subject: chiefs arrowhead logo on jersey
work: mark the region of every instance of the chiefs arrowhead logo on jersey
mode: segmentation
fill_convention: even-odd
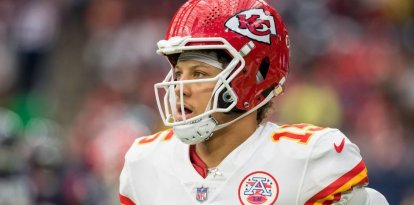
[[[271,35],[276,35],[276,28],[275,24],[274,17],[271,15],[266,14],[264,10],[259,8],[255,8],[241,12],[233,16],[226,21],[225,26],[229,29],[237,33],[252,39],[258,41],[265,43],[270,44]]]

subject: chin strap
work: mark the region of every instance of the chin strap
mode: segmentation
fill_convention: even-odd
[[[255,107],[229,122],[222,124],[218,124],[216,120],[211,116],[206,116],[192,123],[188,124],[181,125],[175,126],[173,128],[175,135],[183,142],[191,145],[195,144],[200,143],[207,140],[212,136],[214,132],[232,124],[238,120],[248,115],[263,106],[267,103],[274,97],[282,93],[282,85],[284,82],[284,77],[281,83],[260,103]]]
[[[202,118],[199,120],[190,124],[179,125],[177,126],[173,126],[173,130],[175,134],[175,136],[183,142],[183,143],[191,145],[199,143],[208,140],[212,135],[215,128],[217,124],[217,121],[213,118],[209,116],[205,116],[207,117]]]
[[[216,120],[211,116],[207,116],[195,122],[188,124],[173,126],[174,132],[177,138],[181,140],[183,143],[191,145],[195,144],[200,143],[209,139],[210,139],[215,131],[219,130],[231,124],[253,112],[271,100],[275,95],[272,91],[260,104],[255,107],[229,122],[222,124],[218,125]]]

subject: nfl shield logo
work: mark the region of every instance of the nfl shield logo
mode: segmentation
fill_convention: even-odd
[[[207,200],[208,194],[208,187],[203,187],[203,186],[199,188],[195,188],[197,189],[196,198],[198,201],[202,202],[206,200]]]

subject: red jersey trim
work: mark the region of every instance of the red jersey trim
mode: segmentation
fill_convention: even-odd
[[[204,178],[208,177],[207,176],[208,170],[207,166],[198,155],[196,152],[195,147],[195,145],[190,145],[189,151],[190,159],[191,162],[196,171]]]
[[[138,141],[138,144],[145,144],[150,143],[154,141],[159,137],[162,135],[165,135],[162,140],[165,141],[171,140],[174,135],[173,131],[172,129],[168,129],[170,130],[161,131],[153,135],[147,136],[148,137],[143,137],[142,139]]]
[[[119,193],[119,197],[121,204],[122,205],[136,205],[132,200],[127,197],[120,194]]]
[[[142,138],[138,143],[139,144],[146,144],[152,142],[157,139],[162,132],[159,132],[155,134],[147,137]]]
[[[341,193],[351,190],[354,187],[358,185],[367,185],[368,183],[367,169],[364,162],[361,160],[353,169],[346,173],[315,195],[304,204],[307,205],[329,205],[341,199]]]
[[[172,129],[168,132],[168,134],[162,139],[165,141],[172,139],[172,138],[174,135],[174,133]]]

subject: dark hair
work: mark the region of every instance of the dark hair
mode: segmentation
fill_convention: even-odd
[[[264,105],[257,110],[257,115],[256,120],[258,124],[262,123],[265,118],[266,118],[269,113],[271,113],[272,109],[273,102],[271,101],[270,101]]]
[[[213,50],[216,54],[217,52],[218,60],[219,62],[223,64],[223,68],[226,68],[228,64],[229,64],[232,59],[232,57],[224,50]]]

